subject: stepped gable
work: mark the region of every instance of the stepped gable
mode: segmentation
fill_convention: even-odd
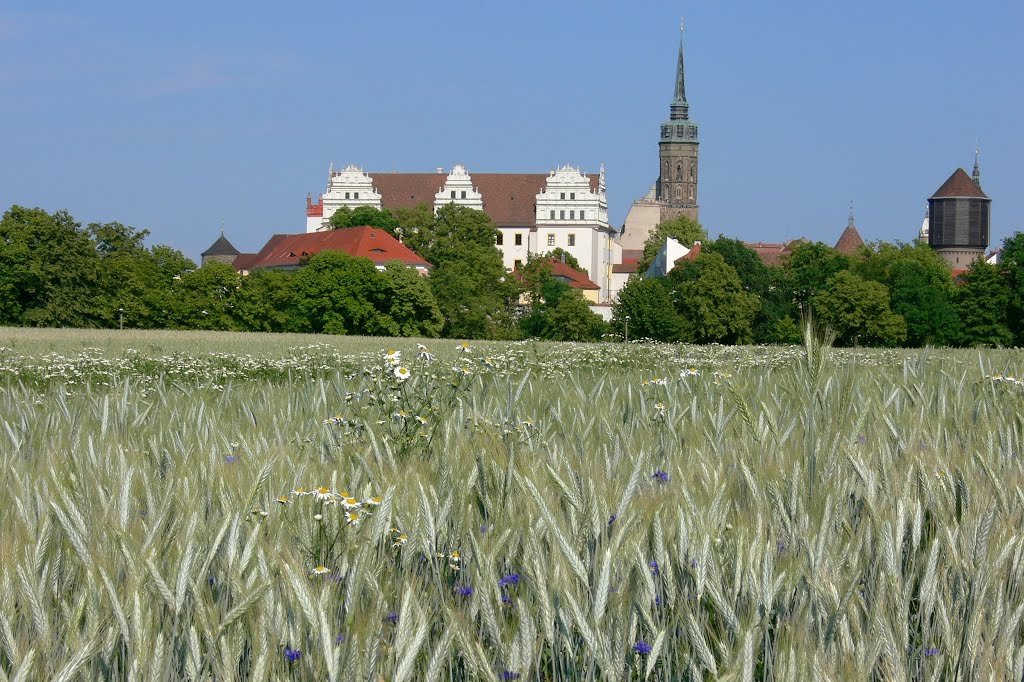
[[[208,249],[201,253],[201,257],[218,256],[236,256],[241,253],[231,244],[222,231],[220,236]]]
[[[934,194],[929,198],[934,199],[957,197],[988,198],[977,183],[968,175],[964,169],[958,168]]]
[[[855,226],[849,225],[844,231],[834,247],[836,251],[845,255],[853,255],[859,247],[863,246],[864,242]]]
[[[498,226],[513,227],[535,226],[536,222],[536,196],[545,189],[549,174],[489,173],[470,172],[472,185],[482,194],[484,211]],[[442,190],[448,177],[443,173],[371,173],[374,188],[380,193],[383,208],[412,208],[423,202],[433,208],[436,194]],[[587,174],[591,190],[598,192],[599,174]]]
[[[313,233],[291,234],[275,234],[251,262],[245,262],[246,269],[269,268],[293,268],[301,265],[304,260],[322,251],[341,251],[355,257],[367,257],[378,266],[397,260],[409,266],[428,270],[431,265],[385,231],[367,226],[362,226]]]

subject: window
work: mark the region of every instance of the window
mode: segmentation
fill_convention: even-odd
[[[572,247],[576,245],[576,235],[574,234],[569,234],[568,237],[568,246]]]
[[[580,212],[580,219],[582,222],[585,218],[585,213],[582,209]]]
[[[556,211],[552,210],[550,212],[550,219],[553,220],[555,219],[555,212]]]
[[[562,210],[560,212],[560,218],[561,220],[565,220],[565,212],[566,211]]]
[[[350,199],[350,194],[349,192],[345,192],[345,199]]]
[[[570,220],[575,220],[575,212],[574,210],[570,210]]]
[[[455,199],[456,197],[456,191],[452,189],[450,193],[451,199]]]
[[[555,235],[550,233],[547,237],[547,245],[550,246],[555,246]]]
[[[571,200],[575,200],[575,193],[570,193],[570,198]]]
[[[461,191],[461,197],[462,199],[466,199],[467,198],[467,194],[466,191]]]
[[[566,197],[564,192],[563,191],[560,195],[560,199],[563,200],[565,200]]]
[[[503,235],[500,231],[497,233],[496,240],[496,245],[501,246],[503,245]]]
[[[514,261],[514,270],[520,270],[522,267],[522,260],[518,259]]]
[[[359,198],[359,192],[355,192],[354,195],[354,199],[358,200]]]
[[[522,234],[520,233],[516,233],[514,237],[514,243],[517,247],[522,245]]]

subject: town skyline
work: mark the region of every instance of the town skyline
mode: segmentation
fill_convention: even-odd
[[[67,209],[83,222],[118,221],[151,230],[150,243],[168,243],[195,260],[223,228],[239,249],[252,251],[272,233],[303,231],[305,195],[324,191],[328,165],[358,164],[368,171],[428,172],[462,163],[471,172],[547,172],[568,162],[592,173],[604,162],[608,178],[609,223],[621,228],[628,207],[658,179],[658,127],[671,102],[680,13],[686,20],[687,91],[691,116],[701,127],[701,220],[712,237],[723,234],[749,241],[781,241],[801,237],[833,244],[845,227],[851,199],[864,240],[911,241],[924,216],[925,201],[958,166],[969,170],[979,141],[983,189],[994,200],[990,250],[1024,225],[1024,208],[1015,202],[1024,143],[1016,117],[1021,97],[1010,84],[1024,61],[1012,48],[1012,32],[1024,9],[999,2],[964,16],[945,3],[883,11],[881,3],[839,9],[800,5],[784,17],[760,7],[738,15],[705,2],[655,9],[585,11],[581,3],[545,9],[528,2],[498,22],[491,10],[455,2],[446,21],[415,5],[393,15],[348,7],[347,30],[332,38],[328,28],[344,11],[317,7],[326,18],[293,24],[263,7],[234,20],[230,37],[224,34],[227,11],[216,8],[201,26],[172,11],[97,5],[88,16],[51,10],[40,14],[25,2],[0,14],[0,55],[20,68],[1,77],[0,121],[10,136],[0,170],[0,203]],[[599,41],[597,51],[578,50],[581,40],[556,40],[567,25],[575,36],[597,35],[613,26],[620,41]],[[532,36],[531,51],[509,47],[518,32]],[[388,50],[371,49],[387,19]],[[488,36],[473,30],[490,18]]]

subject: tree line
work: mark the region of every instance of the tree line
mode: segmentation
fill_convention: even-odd
[[[260,269],[242,277],[229,265],[212,261],[200,267],[171,246],[145,246],[149,232],[114,222],[82,226],[68,213],[12,206],[0,220],[0,324],[12,326],[187,329],[504,339],[596,340],[628,336],[669,342],[786,344],[799,342],[802,316],[810,312],[846,345],[1024,345],[1024,234],[1018,233],[1004,242],[1003,261],[998,267],[978,261],[955,282],[946,263],[927,245],[877,243],[848,257],[821,243],[798,243],[780,266],[768,266],[739,240],[722,237],[710,242],[700,225],[683,217],[660,224],[647,243],[637,271],[620,293],[610,325],[591,311],[582,293],[551,275],[550,257],[580,267],[565,251],[533,256],[518,273],[506,273],[496,242],[497,228],[485,213],[452,204],[436,212],[426,204],[392,212],[367,207],[337,212],[330,221],[335,229],[368,224],[393,234],[434,266],[428,278],[395,261],[379,271],[370,260],[336,252],[317,253],[296,270]],[[702,240],[702,251],[695,260],[682,262],[662,279],[641,276],[669,235],[687,244]]]

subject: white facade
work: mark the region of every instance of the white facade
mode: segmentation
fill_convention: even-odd
[[[471,176],[463,165],[457,163],[448,175],[444,187],[435,195],[434,206],[435,215],[442,206],[452,203],[483,211],[483,197],[472,184]]]
[[[321,197],[322,216],[307,215],[306,233],[328,229],[331,216],[343,205],[353,209],[363,206],[369,206],[381,209],[381,195],[374,190],[372,178],[355,164],[346,166],[342,171],[335,171],[331,165],[327,190]]]
[[[647,278],[662,277],[666,276],[675,266],[677,260],[687,255],[691,252],[691,248],[685,246],[680,242],[673,238],[669,237],[663,245],[647,270],[644,276]],[[699,240],[695,246],[700,244]]]

